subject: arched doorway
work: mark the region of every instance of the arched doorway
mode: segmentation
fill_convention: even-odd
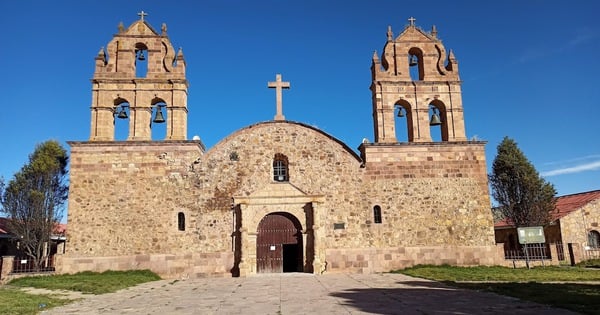
[[[303,272],[303,247],[302,228],[300,223],[296,217],[288,213],[282,212],[275,212],[267,215],[262,219],[258,226],[257,232],[257,273]]]

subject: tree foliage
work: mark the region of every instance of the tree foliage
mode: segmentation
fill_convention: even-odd
[[[492,172],[489,176],[493,197],[499,204],[498,209],[504,218],[510,223],[517,227],[538,226],[543,226],[549,223],[551,219],[551,212],[555,210],[555,196],[556,192],[553,185],[543,179],[518,147],[516,142],[506,136],[497,147],[497,155],[492,166]]]
[[[19,240],[19,250],[33,259],[35,267],[41,267],[48,255],[47,248],[52,234],[56,228],[62,216],[64,204],[68,195],[68,186],[66,182],[68,158],[66,150],[56,141],[50,140],[36,146],[35,150],[29,157],[28,163],[23,166],[6,185],[0,184],[0,200],[1,210],[9,217],[8,226],[10,232]]]

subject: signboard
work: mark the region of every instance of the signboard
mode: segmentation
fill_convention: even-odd
[[[543,227],[540,226],[536,227],[529,227],[517,228],[518,236],[519,244],[545,243],[545,238],[544,234]]]

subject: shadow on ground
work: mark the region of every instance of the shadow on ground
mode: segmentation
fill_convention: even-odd
[[[351,289],[340,292],[334,292],[330,295],[341,299],[344,304],[368,313],[377,314],[515,314],[573,314],[571,311],[587,314],[600,314],[600,285],[574,284],[509,283],[465,283],[421,281],[404,281],[397,283],[403,287],[391,288],[371,288]],[[536,302],[540,304],[526,302],[509,296],[527,296],[527,300]],[[539,298],[547,293],[555,294],[553,300]],[[504,299],[490,292],[506,295]]]

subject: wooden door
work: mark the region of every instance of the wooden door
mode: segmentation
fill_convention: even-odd
[[[259,224],[258,228],[257,243],[257,273],[280,273],[286,271],[302,271],[297,269],[291,270],[288,266],[291,264],[288,262],[290,258],[300,263],[295,265],[302,267],[302,254],[295,252],[293,257],[284,257],[288,251],[289,246],[293,245],[301,251],[302,249],[302,241],[301,228],[299,223],[295,217],[287,213],[271,213],[264,217]],[[284,271],[284,260],[286,267]],[[287,249],[284,251],[284,244]]]

